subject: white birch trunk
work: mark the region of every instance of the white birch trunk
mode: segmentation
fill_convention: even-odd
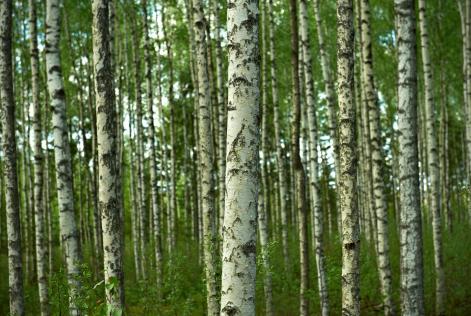
[[[259,159],[258,155],[259,141],[259,75],[260,77],[258,38],[258,0],[229,0],[227,13],[229,66],[228,71],[228,101],[226,179],[225,211],[223,233],[221,308],[221,315],[255,315],[256,238],[257,220],[257,208],[259,181]]]
[[[281,142],[281,129],[278,96],[277,78],[276,74],[275,39],[275,25],[273,9],[273,0],[268,0],[268,5],[266,8],[268,13],[269,23],[269,48],[271,84],[272,92],[273,112],[275,132],[276,153],[277,161],[277,172],[279,188],[280,202],[280,209],[282,241],[282,247],[285,267],[285,270],[289,268],[288,235],[288,183],[287,179],[288,175],[286,171],[284,163],[286,158],[283,154],[283,150]]]
[[[115,95],[113,84],[113,70],[111,64],[111,56],[109,26],[109,0],[94,0],[92,4],[93,23],[92,27],[93,37],[93,59],[95,79],[97,134],[98,173],[99,182],[98,203],[101,216],[103,239],[105,289],[107,308],[107,315],[113,315],[124,311],[124,294],[122,284],[123,276],[121,234],[120,199],[118,181],[118,167],[116,118]]]
[[[202,201],[201,210],[202,215],[204,264],[206,275],[207,301],[207,315],[219,315],[219,297],[217,280],[216,275],[216,241],[215,210],[213,174],[214,173],[213,158],[214,153],[213,148],[211,128],[211,99],[210,95],[207,56],[207,46],[205,34],[205,23],[201,1],[199,0],[192,0],[193,21],[193,25],[195,33],[195,44],[196,54],[195,58],[198,81],[198,120],[199,148],[198,146],[201,188],[200,192]]]
[[[361,0],[360,4],[361,30],[362,77],[365,101],[368,110],[369,122],[370,139],[365,139],[366,142],[371,144],[371,170],[374,204],[374,211],[376,223],[376,235],[378,259],[378,264],[381,288],[383,299],[383,306],[385,315],[391,315],[395,313],[392,298],[392,288],[391,271],[389,253],[389,243],[388,216],[386,200],[384,189],[383,170],[383,163],[384,159],[382,151],[380,116],[380,112],[376,90],[374,84],[372,46],[370,20],[370,7],[369,0]]]
[[[318,145],[317,122],[315,108],[315,99],[314,82],[312,70],[312,58],[310,49],[309,28],[309,24],[306,0],[300,0],[300,36],[302,52],[302,63],[304,71],[304,81],[306,100],[310,147],[309,154],[310,187],[312,204],[311,207],[314,226],[311,228],[314,232],[314,238],[313,242],[317,271],[318,285],[321,310],[321,315],[326,316],[329,314],[329,302],[327,288],[327,277],[325,269],[325,261],[323,247],[323,216],[321,206],[321,199],[320,195],[318,174],[319,170],[318,161],[318,153],[317,149]]]
[[[428,29],[425,0],[419,0],[419,18],[421,50],[424,76],[425,94],[426,133],[428,164],[430,179],[430,210],[432,217],[434,255],[436,292],[436,315],[444,315],[445,311],[445,279],[443,263],[442,230],[441,220],[440,171],[437,141],[436,134],[437,130],[435,122],[435,105],[433,85],[432,69],[429,46]]]
[[[10,315],[23,316],[25,312],[23,286],[23,273],[21,243],[19,199],[17,168],[17,159],[15,129],[15,103],[13,91],[12,45],[12,0],[5,0],[0,3],[0,94],[1,110],[0,114],[2,130],[3,171],[6,207],[6,214],[8,249],[8,274]]]
[[[263,281],[264,285],[265,309],[265,314],[269,316],[273,315],[273,301],[272,278],[271,268],[268,244],[269,240],[268,231],[267,207],[270,194],[268,182],[268,162],[269,158],[268,137],[267,133],[268,129],[268,109],[267,96],[268,92],[267,69],[267,62],[266,15],[264,8],[267,0],[263,0],[261,14],[261,23],[262,55],[261,59],[262,89],[262,104],[261,135],[261,148],[262,152],[261,167],[262,191],[258,198],[258,228],[261,251],[262,262],[264,269]]]
[[[154,252],[156,263],[156,276],[157,288],[159,292],[162,282],[162,273],[163,269],[162,262],[161,227],[160,221],[161,217],[158,201],[158,193],[157,162],[155,140],[155,132],[153,102],[152,72],[152,67],[150,55],[151,45],[149,34],[147,6],[147,0],[142,1],[144,11],[144,15],[145,55],[145,63],[147,99],[149,130],[150,154],[150,167],[152,204],[153,220],[153,226]]]
[[[53,110],[52,122],[53,123],[57,189],[58,193],[59,221],[62,242],[64,246],[67,271],[70,290],[69,297],[70,297],[69,312],[72,316],[79,313],[75,304],[75,298],[80,287],[78,280],[80,272],[79,268],[82,261],[80,244],[74,211],[74,200],[71,175],[72,176],[70,147],[69,143],[68,132],[67,114],[65,93],[61,69],[61,62],[59,46],[60,42],[60,12],[61,0],[47,0],[46,5],[46,56],[47,84]]]
[[[401,288],[401,311],[403,315],[424,315],[423,278],[422,231],[420,204],[418,160],[417,93],[416,40],[416,25],[414,0],[395,0],[395,6],[397,26],[398,68],[398,125],[400,196],[401,209],[400,214],[400,242],[401,276],[400,280]]]
[[[47,269],[47,249],[45,231],[43,195],[43,163],[42,140],[41,105],[40,103],[39,74],[39,54],[37,38],[37,21],[36,4],[34,0],[29,0],[29,21],[30,43],[31,70],[32,82],[32,93],[33,109],[32,113],[33,121],[33,144],[34,166],[34,202],[36,253],[36,262],[38,290],[42,316],[46,316],[50,314],[48,290]]]
[[[338,59],[337,66],[338,80],[337,84],[339,104],[338,120],[339,124],[339,155],[340,163],[339,186],[339,199],[342,218],[342,315],[360,315],[359,258],[360,246],[359,223],[357,204],[356,186],[357,164],[355,139],[356,119],[354,103],[354,42],[353,19],[353,0],[337,0],[337,53]]]
[[[339,155],[339,148],[337,131],[336,102],[334,83],[332,78],[330,65],[325,45],[324,34],[319,5],[319,0],[313,0],[317,34],[318,38],[319,51],[322,73],[325,87],[324,89],[328,106],[329,132],[334,154],[334,162],[336,186],[338,189],[339,183],[339,170],[340,166]],[[340,216],[338,212],[338,223],[341,223]],[[339,224],[339,231],[341,228]]]

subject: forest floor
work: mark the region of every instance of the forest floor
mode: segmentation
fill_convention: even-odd
[[[128,252],[125,257],[125,278],[127,315],[204,315],[204,307],[206,302],[202,268],[198,261],[198,246],[193,240],[181,244],[171,263],[165,265],[162,293],[164,299],[157,300],[158,293],[155,281],[137,282],[135,278],[133,255]],[[471,315],[471,235],[467,222],[456,223],[452,233],[446,232],[444,236],[444,257],[446,276],[446,304],[448,315]],[[278,315],[298,315],[298,298],[299,278],[297,242],[294,231],[290,236],[290,258],[297,258],[290,261],[292,267],[285,273],[281,245],[275,241],[270,244],[270,254],[272,265],[274,311]],[[374,249],[365,239],[361,242],[361,293],[362,315],[381,315],[381,296]],[[334,238],[326,239],[326,253],[331,315],[340,315],[341,305],[341,285],[340,281],[341,263],[341,249],[338,236],[334,234]],[[104,306],[103,295],[103,283],[92,279],[92,273],[85,264],[81,281],[84,287],[83,295],[76,299],[77,303],[91,315],[102,315]],[[424,234],[424,277],[426,315],[434,315],[434,292],[435,284],[432,236],[431,229],[425,229]],[[57,272],[50,277],[50,292],[53,315],[67,315],[67,290],[64,273],[56,265]],[[8,274],[6,250],[3,242],[0,259],[0,315],[8,315]],[[393,278],[393,295],[396,309],[399,305],[399,252],[397,231],[392,231],[390,241]],[[37,290],[30,279],[25,285],[25,294],[27,315],[38,315],[39,309]],[[317,289],[315,262],[311,251],[311,284],[310,305],[312,316],[320,310]],[[263,282],[263,268],[259,261],[257,283],[257,315],[264,315]],[[155,280],[155,274],[149,273],[148,280]],[[92,258],[86,248],[83,257]],[[152,258],[151,246],[147,258]],[[59,258],[55,258],[55,263],[59,262]],[[129,251],[133,247],[125,247]],[[57,248],[54,253],[60,253]],[[391,227],[398,227],[392,223]]]

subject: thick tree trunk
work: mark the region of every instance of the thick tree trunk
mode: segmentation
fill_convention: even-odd
[[[0,3],[0,89],[1,114],[3,162],[3,175],[5,182],[5,193],[7,224],[9,289],[10,315],[24,316],[24,307],[23,276],[20,225],[19,195],[18,186],[16,141],[15,132],[15,104],[13,90],[13,80],[12,76],[13,72],[12,61],[12,0],[5,0]]]
[[[214,174],[213,157],[214,153],[213,146],[213,139],[211,131],[211,115],[210,111],[211,103],[209,84],[207,56],[207,44],[205,34],[205,23],[201,1],[199,0],[192,0],[193,25],[195,32],[196,66],[198,81],[198,110],[199,148],[198,146],[201,188],[202,210],[203,242],[204,262],[206,274],[207,302],[207,311],[208,315],[218,315],[220,310],[216,264],[216,247],[215,243],[216,239],[215,214],[214,187],[213,172]]]
[[[424,75],[425,95],[426,133],[428,164],[430,175],[430,211],[432,215],[433,239],[434,253],[436,292],[436,315],[444,315],[445,311],[445,279],[443,263],[442,231],[441,218],[440,171],[437,142],[436,133],[437,131],[435,121],[435,108],[431,61],[429,47],[428,29],[425,0],[419,0],[419,20],[421,40],[421,49]]]
[[[397,23],[398,45],[398,99],[399,163],[400,193],[401,210],[400,215],[400,226],[401,288],[401,310],[403,315],[424,315],[423,279],[422,228],[420,204],[417,135],[418,128],[417,123],[417,80],[416,51],[416,25],[414,0],[395,0],[395,7]]]
[[[228,36],[228,101],[226,179],[225,211],[223,233],[221,308],[221,315],[245,315],[250,316],[255,315],[256,238],[257,220],[257,207],[259,183],[259,159],[258,155],[259,145],[259,80],[260,74],[258,38],[258,0],[229,0],[227,14]]]
[[[103,236],[104,270],[107,310],[107,315],[114,315],[124,310],[124,289],[122,284],[123,274],[122,262],[123,258],[122,249],[120,206],[121,206],[118,183],[117,135],[116,122],[115,94],[113,84],[113,70],[111,64],[111,58],[109,24],[109,0],[94,0],[92,4],[93,22],[93,58],[95,77],[97,130],[99,189],[99,208],[101,219]]]
[[[359,219],[357,205],[356,184],[357,166],[355,136],[356,122],[354,99],[354,41],[353,18],[353,0],[337,0],[337,29],[338,83],[339,112],[338,116],[339,126],[339,154],[340,164],[339,187],[339,197],[342,219],[342,313],[346,315],[360,315],[359,266],[360,238],[359,229]]]
[[[51,98],[51,105],[53,109],[54,146],[55,150],[56,176],[58,198],[61,239],[64,245],[69,287],[71,287],[70,298],[69,311],[71,315],[76,315],[79,313],[75,304],[75,297],[80,287],[78,280],[80,269],[80,265],[82,261],[80,244],[74,211],[74,200],[71,173],[72,175],[70,147],[69,142],[65,92],[61,70],[61,62],[59,46],[60,40],[60,0],[47,0],[46,9],[46,61],[48,90]]]
[[[307,115],[309,128],[309,139],[310,143],[309,160],[310,182],[311,199],[312,203],[311,207],[314,226],[310,228],[314,231],[313,245],[315,254],[320,302],[321,308],[321,315],[326,316],[329,314],[329,302],[327,288],[327,275],[325,269],[325,262],[323,246],[323,216],[321,206],[321,198],[319,188],[319,181],[318,174],[319,170],[318,161],[318,148],[317,121],[315,109],[315,101],[314,80],[312,70],[312,58],[310,48],[308,11],[307,10],[307,0],[300,0],[300,12],[301,44],[303,60],[305,94],[306,96]]]
[[[43,163],[42,140],[42,129],[39,81],[39,54],[37,36],[37,21],[36,4],[34,0],[29,0],[29,18],[30,46],[32,89],[32,93],[33,109],[32,113],[33,119],[33,134],[34,176],[34,204],[36,248],[36,261],[38,290],[42,316],[50,315],[48,291],[47,266],[47,249],[45,231],[43,195]]]

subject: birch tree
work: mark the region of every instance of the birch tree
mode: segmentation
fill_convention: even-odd
[[[433,240],[435,269],[436,275],[435,279],[436,285],[436,311],[437,315],[444,315],[445,311],[444,301],[445,297],[445,279],[443,263],[442,231],[441,210],[440,171],[437,141],[437,130],[435,122],[435,108],[434,91],[432,73],[432,68],[429,45],[427,13],[425,0],[419,0],[419,17],[420,35],[421,51],[423,67],[425,91],[426,140],[427,144],[428,167],[430,175],[430,200],[431,198],[430,209],[432,216]]]
[[[114,315],[124,310],[124,288],[121,283],[123,279],[121,233],[122,227],[120,213],[120,196],[118,190],[118,167],[115,95],[113,89],[113,70],[111,64],[111,59],[109,25],[109,0],[94,0],[92,4],[93,22],[93,58],[95,77],[97,130],[99,189],[99,209],[101,216],[103,239],[105,285],[107,305],[107,315]]]
[[[281,137],[281,122],[278,95],[278,87],[276,71],[275,31],[275,20],[273,10],[273,0],[268,0],[268,4],[266,8],[269,20],[269,52],[270,64],[271,92],[273,107],[273,114],[276,149],[278,182],[279,186],[281,222],[282,242],[282,247],[285,265],[285,269],[288,269],[289,265],[288,240],[288,188],[286,180],[288,176],[284,165],[285,157],[284,158]]]
[[[79,268],[82,261],[78,230],[76,223],[74,211],[74,200],[71,174],[72,176],[70,147],[68,135],[69,131],[67,120],[66,102],[64,86],[61,68],[61,61],[59,44],[60,42],[60,12],[61,0],[47,0],[46,5],[46,53],[47,85],[53,111],[52,121],[53,127],[57,190],[59,211],[59,220],[61,239],[64,246],[68,282],[70,289],[69,297],[70,297],[69,313],[76,316],[79,313],[75,304],[75,298],[80,287],[78,280],[78,276],[80,272]]]
[[[5,193],[8,246],[9,303],[11,315],[23,316],[25,312],[23,286],[23,277],[20,220],[19,198],[18,185],[16,141],[15,132],[15,103],[13,91],[13,75],[12,58],[12,0],[5,0],[0,3],[0,88],[2,139],[3,163],[3,173]]]
[[[315,99],[314,82],[312,70],[312,63],[311,48],[308,27],[307,0],[300,0],[300,32],[303,61],[302,65],[304,70],[304,81],[306,100],[310,147],[309,154],[310,187],[311,193],[313,225],[311,228],[314,232],[314,240],[313,240],[317,270],[318,286],[321,305],[321,315],[326,316],[329,314],[329,302],[327,288],[327,275],[325,269],[325,264],[323,240],[323,216],[321,206],[321,201],[318,176],[319,169],[318,164],[318,140],[317,121],[315,109]]]
[[[34,208],[36,251],[36,264],[39,298],[41,307],[41,315],[46,316],[50,314],[47,272],[47,251],[45,231],[43,195],[43,160],[42,137],[42,129],[39,81],[39,54],[37,38],[37,14],[35,1],[29,0],[29,20],[30,42],[30,54],[32,87],[32,96],[33,106],[32,110],[33,124],[33,144],[34,166]]]
[[[207,44],[205,34],[206,23],[204,19],[202,5],[200,0],[192,0],[193,21],[195,33],[196,69],[198,84],[198,122],[199,146],[198,150],[199,154],[199,166],[201,173],[201,186],[203,237],[203,242],[204,262],[206,274],[207,304],[207,311],[208,315],[215,315],[219,314],[219,296],[216,275],[216,259],[215,238],[216,234],[215,219],[214,183],[213,176],[214,171],[213,160],[214,153],[212,140],[211,123],[211,116],[210,112],[211,102],[209,83],[207,57]]]
[[[154,242],[157,278],[156,280],[159,288],[160,288],[162,281],[162,255],[161,232],[161,211],[158,202],[158,189],[157,166],[156,156],[155,133],[153,102],[152,73],[152,67],[150,55],[151,45],[149,34],[148,16],[147,9],[147,1],[143,0],[144,18],[145,51],[145,62],[147,99],[149,130],[150,154],[150,168],[152,203],[154,237]]]
[[[228,113],[227,128],[226,185],[225,212],[223,230],[221,315],[255,315],[255,295],[257,206],[259,183],[259,160],[258,156],[259,144],[259,79],[260,75],[258,33],[258,0],[230,0],[227,7],[228,43]]]
[[[339,200],[342,217],[342,311],[343,315],[360,315],[359,266],[360,236],[359,231],[359,219],[357,206],[356,183],[357,166],[355,138],[356,119],[354,101],[354,41],[353,18],[353,0],[337,0],[337,71],[338,75],[337,86],[339,105],[338,119],[339,125],[339,155],[340,163],[339,186]]]
[[[395,314],[392,300],[392,288],[391,271],[389,255],[389,240],[388,221],[387,204],[384,190],[383,169],[382,165],[384,160],[382,151],[380,113],[373,72],[373,58],[370,19],[370,0],[361,0],[360,4],[361,28],[362,81],[364,92],[364,99],[368,110],[369,138],[363,141],[371,144],[371,171],[374,202],[374,215],[372,220],[376,220],[376,234],[379,274],[385,315]]]
[[[264,8],[267,0],[263,0],[261,6],[261,36],[262,42],[261,73],[262,100],[261,101],[262,111],[261,126],[261,148],[262,152],[261,167],[261,191],[258,197],[258,228],[261,250],[262,262],[264,269],[264,290],[266,315],[270,316],[274,314],[273,307],[272,275],[269,252],[267,206],[270,195],[269,187],[268,162],[270,155],[268,145],[268,95],[267,66],[267,59],[266,50],[267,46],[266,25],[266,11]]]
[[[400,242],[401,276],[400,280],[401,292],[401,311],[403,315],[424,315],[423,273],[422,230],[420,204],[418,161],[417,124],[417,73],[416,50],[416,25],[414,1],[410,0],[395,0],[395,10],[397,26],[398,72],[398,124],[399,160],[400,196],[401,207],[400,218]]]
[[[298,220],[300,259],[300,315],[309,315],[309,305],[307,296],[309,287],[309,262],[307,232],[307,209],[305,177],[305,171],[301,160],[300,145],[301,100],[299,70],[299,52],[298,48],[299,44],[297,8],[297,0],[291,0],[289,3],[290,14],[291,46],[291,69],[292,109],[291,132],[291,164],[294,175],[294,181],[293,192]]]

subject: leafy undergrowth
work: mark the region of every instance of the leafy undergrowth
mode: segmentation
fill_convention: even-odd
[[[125,264],[126,315],[205,315],[205,296],[204,273],[198,257],[198,245],[193,241],[181,244],[172,258],[165,261],[163,286],[160,292],[155,283],[156,276],[150,259],[148,263],[147,281],[136,281],[134,262],[131,251],[132,247],[126,247]],[[444,234],[444,246],[446,281],[446,297],[447,311],[453,315],[469,315],[471,311],[471,301],[469,297],[471,286],[469,279],[471,275],[471,236],[467,224],[462,223],[455,226],[453,232]],[[277,241],[270,243],[268,251],[272,265],[271,271],[273,280],[273,302],[276,315],[298,315],[299,305],[298,297],[299,279],[299,252],[295,231],[290,234],[289,246],[290,264],[289,268],[285,269],[281,246]],[[361,297],[362,315],[381,315],[381,297],[374,248],[370,242],[362,238],[361,245]],[[327,239],[325,247],[331,314],[339,316],[341,309],[341,248],[338,236],[334,235]],[[83,286],[83,290],[74,300],[79,307],[89,315],[104,315],[104,283],[94,279],[88,264],[84,264],[79,280]],[[424,263],[426,315],[434,315],[434,272],[432,234],[427,223],[424,230]],[[68,298],[65,272],[56,265],[56,272],[51,275],[49,288],[53,315],[67,315]],[[393,297],[396,308],[399,308],[399,258],[398,235],[396,230],[392,230],[390,239],[393,286]],[[6,251],[3,247],[0,262],[0,315],[8,315],[8,273]],[[35,283],[30,276],[26,276],[25,290],[27,315],[36,315],[39,308]],[[310,243],[310,268],[311,274],[310,307],[312,315],[317,315],[320,309],[317,291],[316,267]],[[257,263],[258,274],[256,291],[257,315],[264,315],[263,276],[265,272],[260,258]],[[152,258],[152,248],[150,244],[146,258]],[[85,249],[84,258],[91,258],[89,249]],[[61,258],[56,255],[55,262],[59,262]],[[129,246],[131,240],[126,240]]]

